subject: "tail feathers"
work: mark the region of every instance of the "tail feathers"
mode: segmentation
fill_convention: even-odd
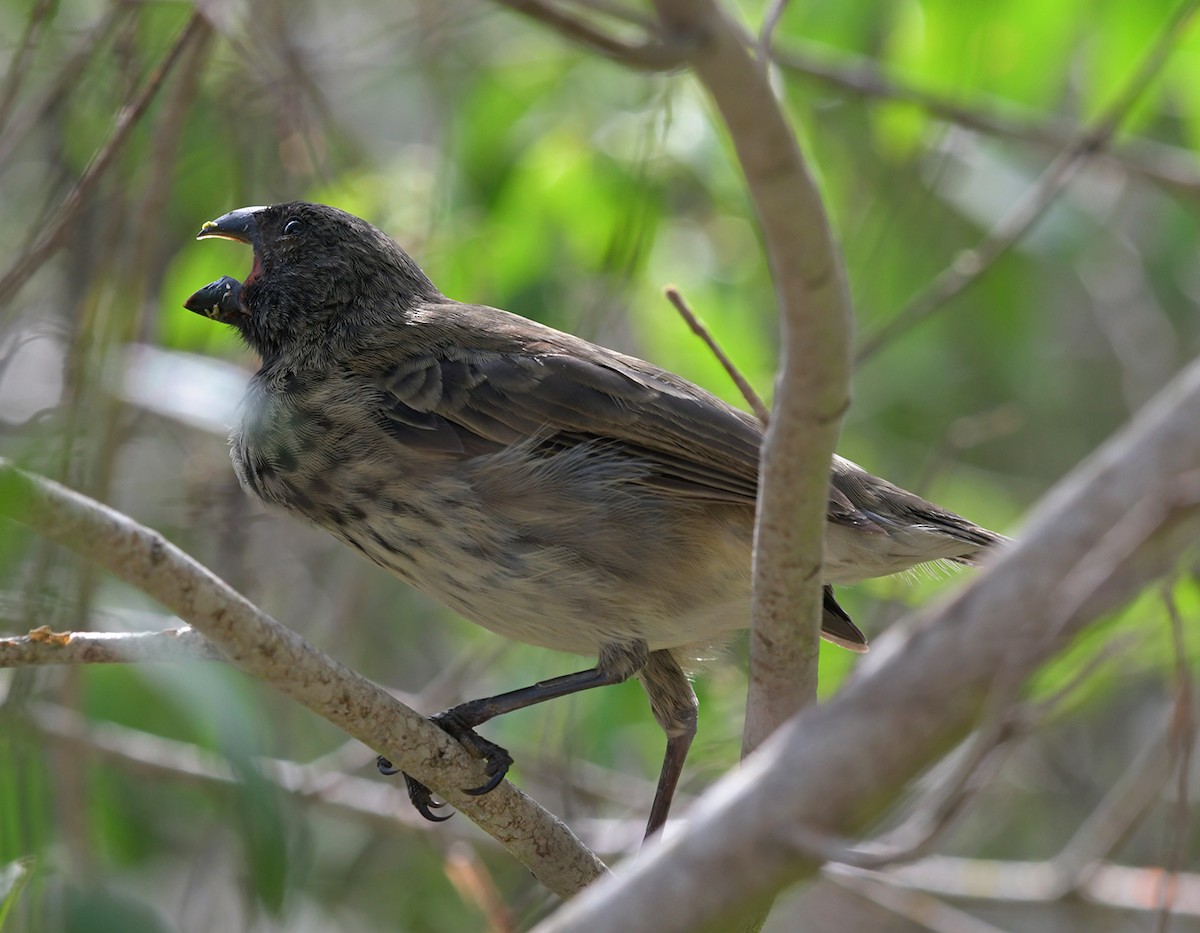
[[[1008,543],[1012,540],[1005,536],[977,526],[972,526],[973,536],[964,539],[979,546],[970,553],[949,558],[954,563],[969,566],[978,566],[980,560],[988,550],[999,545]]]
[[[824,585],[823,597],[822,637],[831,642],[852,651],[863,653],[869,650],[867,639],[837,602],[834,596],[832,585]]]

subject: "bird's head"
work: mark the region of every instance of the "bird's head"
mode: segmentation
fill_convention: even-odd
[[[203,225],[196,238],[226,238],[251,245],[254,260],[249,274],[240,284],[226,276],[193,294],[184,307],[235,327],[266,362],[295,352],[310,360],[340,348],[352,348],[369,332],[389,320],[398,321],[420,300],[441,297],[435,287],[406,253],[386,235],[367,222],[337,208],[304,202],[292,202],[237,209]]]

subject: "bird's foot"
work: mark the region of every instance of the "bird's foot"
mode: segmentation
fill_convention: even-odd
[[[430,718],[433,722],[458,741],[472,756],[483,760],[486,764],[485,772],[487,779],[482,786],[463,790],[473,796],[481,796],[495,789],[504,779],[514,760],[506,749],[480,736],[456,715],[453,709]],[[416,810],[426,819],[433,822],[440,822],[449,818],[451,814],[437,814],[431,811],[446,806],[444,802],[435,801],[431,791],[423,784],[404,773],[405,782],[410,801]],[[399,772],[383,755],[377,758],[377,769],[384,775],[393,775]]]

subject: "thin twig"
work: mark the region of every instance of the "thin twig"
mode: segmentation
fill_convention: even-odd
[[[26,712],[42,735],[55,741],[65,743],[135,773],[192,784],[221,785],[237,783],[238,777],[226,757],[197,746],[107,722],[89,722],[75,711],[53,704],[35,703]],[[395,784],[328,770],[320,766],[279,759],[257,758],[252,761],[258,773],[284,791],[306,801],[316,803],[357,822],[393,832],[399,827],[419,831],[426,823],[407,803],[407,793]],[[450,823],[447,828],[457,837],[464,829]],[[473,839],[481,838],[476,832],[467,829],[466,834]]]
[[[546,0],[494,0],[499,4],[534,19],[551,28],[566,38],[596,53],[634,69],[649,71],[668,71],[681,66],[687,59],[690,50],[684,42],[665,42],[661,37],[647,38],[639,42],[626,41],[602,30],[587,20],[574,15]]]
[[[838,879],[855,876],[871,878],[894,886],[925,892],[932,895],[1011,904],[1022,903],[1049,904],[1059,902],[1072,892],[1064,892],[1053,876],[1053,864],[1045,861],[996,860],[937,855],[911,865],[901,866],[885,874],[865,873],[858,869],[840,865],[827,866],[823,874]],[[1162,869],[1124,866],[1098,859],[1087,866],[1079,893],[1084,899],[1100,904],[1147,912],[1156,910],[1154,892]],[[1177,875],[1176,913],[1200,917],[1200,873],[1182,872]]]
[[[39,0],[30,12],[16,52],[13,56],[0,93],[0,130],[2,130],[10,115],[18,93],[27,73],[33,57],[33,53],[42,32],[42,28],[49,17],[55,4],[53,0]]]
[[[881,879],[860,875],[832,873],[826,876],[836,884],[891,912],[935,933],[1005,933],[1002,929],[947,904],[935,896],[917,889],[892,885]]]
[[[131,6],[127,3],[119,2],[111,5],[102,17],[86,34],[72,53],[64,57],[63,64],[49,89],[42,97],[36,106],[27,107],[0,132],[0,172],[10,165],[8,158],[14,148],[28,137],[33,128],[46,119],[47,114],[59,104],[65,96],[80,85],[80,76],[92,57],[121,21],[130,14]]]
[[[764,63],[771,62],[774,34],[787,8],[789,0],[771,0],[763,19],[758,39],[758,45]]]
[[[743,745],[745,755],[801,707],[815,700],[824,530],[830,461],[849,398],[852,317],[843,261],[821,195],[788,116],[771,87],[767,73],[745,46],[744,34],[723,5],[707,0],[654,0],[665,30],[698,43],[690,61],[695,76],[711,97],[733,144],[761,230],[780,315],[780,359],[772,418],[762,446],[756,527],[749,681]]]
[[[21,636],[0,638],[0,668],[9,668],[57,664],[98,664],[196,661],[201,660],[223,660],[223,656],[212,643],[200,633],[189,627],[150,632],[54,632],[46,625]]]
[[[1061,879],[1064,892],[1078,890],[1086,883],[1089,869],[1111,854],[1157,798],[1170,773],[1170,757],[1168,749],[1170,714],[1164,710],[1157,715],[1140,750],[1059,852],[1050,861],[1050,872]]]
[[[691,329],[706,345],[731,378],[762,425],[766,427],[770,419],[770,411],[749,382],[723,350],[705,326],[692,311],[684,298],[675,286],[669,286],[664,289],[664,294]]]
[[[1084,130],[1074,122],[1032,113],[1011,102],[985,98],[970,106],[887,75],[875,62],[840,51],[834,53],[812,44],[798,44],[793,41],[786,46],[773,45],[772,61],[783,70],[857,95],[913,104],[938,119],[976,132],[1043,146],[1062,148],[1080,137]],[[1200,166],[1195,155],[1187,150],[1142,138],[1123,141],[1094,156],[1108,160],[1125,170],[1192,195],[1200,191]]]
[[[134,128],[142,118],[185,49],[194,38],[211,28],[201,13],[194,13],[146,82],[138,95],[118,112],[111,135],[96,153],[74,186],[54,213],[44,224],[32,246],[16,259],[0,279],[0,309],[4,308],[29,279],[62,245],[100,178],[124,148]]]
[[[949,300],[979,280],[1048,210],[1088,157],[1103,149],[1137,101],[1156,77],[1200,4],[1200,0],[1188,0],[1177,9],[1121,92],[1092,125],[1054,159],[1037,181],[999,222],[978,246],[961,254],[902,310],[862,341],[856,358],[858,363],[865,362],[898,337],[946,305]]]

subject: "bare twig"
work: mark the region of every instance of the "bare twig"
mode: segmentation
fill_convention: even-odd
[[[191,784],[210,785],[232,785],[239,780],[227,757],[196,746],[106,722],[91,722],[70,709],[52,704],[37,703],[26,711],[41,735],[137,774]],[[261,775],[284,791],[359,823],[390,831],[400,828],[410,831],[422,830],[428,823],[408,804],[406,792],[395,784],[328,770],[316,765],[276,759],[257,758],[253,763]],[[464,826],[446,825],[453,838],[480,838],[478,833]]]
[[[986,99],[969,106],[886,75],[875,62],[841,51],[833,53],[813,45],[801,45],[791,42],[785,48],[776,43],[771,50],[774,63],[785,70],[858,95],[911,103],[938,119],[978,132],[1047,147],[1064,148],[1086,132],[1076,123],[1027,112],[1011,102]],[[1125,140],[1091,156],[1106,159],[1125,170],[1191,195],[1200,191],[1200,164],[1194,154],[1186,150],[1145,139]]]
[[[771,0],[763,19],[758,38],[758,45],[764,63],[769,62],[771,58],[775,32],[787,8],[789,0]]]
[[[124,148],[133,129],[144,115],[173,68],[190,42],[210,28],[202,14],[194,13],[136,96],[118,112],[112,133],[92,158],[80,177],[54,213],[43,225],[31,247],[16,259],[0,279],[0,308],[6,306],[29,279],[62,245],[71,226],[80,214],[98,181]]]
[[[39,0],[32,8],[27,18],[25,29],[12,58],[0,92],[0,130],[2,130],[10,115],[19,90],[25,78],[44,25],[53,12],[54,0]]]
[[[98,664],[196,661],[201,660],[222,660],[223,656],[204,636],[190,627],[152,632],[52,632],[48,626],[42,626],[26,635],[0,638],[0,668],[55,664]]]
[[[260,610],[158,534],[111,509],[48,480],[34,479],[0,460],[0,513],[31,527],[46,538],[71,549],[161,602],[179,617],[207,636],[236,668],[266,682],[388,758],[446,799],[499,841],[548,888],[563,897],[573,894],[606,872],[602,863],[559,821],[506,782],[483,797],[472,797],[459,789],[481,784],[480,767],[455,740],[396,698],[318,650]]]
[[[1163,710],[1157,716],[1142,747],[1067,843],[1049,863],[1048,873],[1058,880],[1063,894],[1079,889],[1087,880],[1087,872],[1103,858],[1111,853],[1153,803],[1170,775],[1171,761],[1168,746],[1171,715],[1169,710]]]
[[[1073,891],[1065,891],[1054,876],[1052,862],[991,860],[936,855],[915,864],[897,868],[885,874],[863,873],[858,869],[837,865],[828,866],[823,874],[839,879],[854,876],[869,878],[891,885],[939,896],[1011,903],[1055,903]],[[1148,912],[1158,909],[1155,894],[1162,869],[1123,866],[1100,860],[1086,866],[1085,879],[1077,891],[1081,896],[1094,903]],[[1200,874],[1187,872],[1177,874],[1175,912],[1193,917],[1200,916]]]
[[[770,412],[749,382],[723,350],[702,322],[694,314],[678,289],[674,286],[668,286],[664,291],[665,295],[691,329],[706,345],[733,381],[760,422],[765,426],[770,422]]]
[[[1186,0],[1177,9],[1122,90],[1091,126],[1053,160],[1037,181],[976,247],[961,254],[902,310],[862,341],[857,356],[858,363],[865,362],[900,335],[941,308],[952,298],[980,279],[1046,212],[1089,156],[1103,149],[1137,101],[1156,77],[1200,4],[1195,0]]]
[[[949,775],[918,803],[903,823],[884,835],[861,844],[803,827],[795,827],[788,831],[795,848],[825,862],[834,862],[860,869],[877,871],[887,866],[923,857],[945,832],[1002,763],[1001,747],[1012,749],[1018,740],[1031,732],[1105,663],[1117,657],[1130,641],[1127,637],[1117,636],[1048,698],[1005,710],[1002,717],[992,717],[970,738]],[[990,705],[1004,707],[993,695]]]
[[[0,133],[0,172],[8,167],[10,153],[21,142],[26,139],[32,128],[45,119],[46,115],[71,91],[79,85],[80,76],[89,61],[112,32],[130,13],[132,4],[119,2],[111,4],[93,27],[87,31],[72,53],[64,57],[63,63],[50,88],[41,98],[37,105],[24,108],[18,115],[5,125]]]
[[[831,881],[908,920],[935,933],[1003,933],[1002,929],[947,904],[930,894],[914,888],[892,885],[878,878],[847,873],[828,873]]]
[[[523,14],[553,29],[566,38],[596,53],[634,69],[649,71],[665,71],[675,69],[685,62],[690,50],[685,42],[665,41],[660,37],[647,38],[639,42],[631,42],[605,32],[590,22],[567,11],[549,0],[495,0],[498,4]]]

